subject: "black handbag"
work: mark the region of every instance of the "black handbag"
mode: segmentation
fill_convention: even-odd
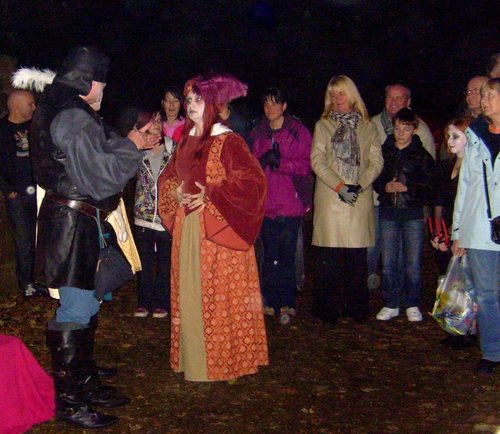
[[[485,193],[487,202],[487,214],[490,224],[490,237],[492,241],[496,244],[500,244],[500,216],[496,216],[495,218],[492,218],[491,213],[489,193],[488,188],[486,170],[485,164],[483,161],[483,173]]]
[[[494,243],[499,244],[500,244],[500,216],[498,216],[491,220],[490,219],[491,231],[491,238]]]
[[[119,251],[111,245],[107,245],[104,236],[102,232],[101,223],[99,216],[99,211],[97,211],[97,216],[96,220],[99,233],[99,241],[100,249],[94,278],[95,296],[99,301],[103,299],[104,295],[115,290],[128,281],[132,279],[134,275],[130,264],[121,251]]]
[[[94,280],[96,298],[100,301],[105,294],[113,291],[121,286],[125,283],[133,278],[133,274],[130,265],[122,253],[118,251],[112,246],[107,246],[100,249]]]

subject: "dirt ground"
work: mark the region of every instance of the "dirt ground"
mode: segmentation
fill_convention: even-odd
[[[298,315],[290,326],[281,326],[276,318],[266,318],[271,363],[256,375],[241,378],[233,385],[225,383],[189,383],[169,368],[169,319],[133,318],[136,299],[134,282],[130,282],[115,294],[113,301],[105,303],[101,310],[96,352],[100,364],[119,366],[119,374],[113,382],[133,400],[128,406],[105,411],[120,416],[120,424],[100,432],[113,433],[265,433],[280,432],[309,433],[500,433],[500,375],[476,374],[473,369],[480,357],[479,349],[449,350],[438,343],[445,335],[427,314],[422,323],[408,323],[405,315],[386,323],[375,321],[374,315],[382,305],[379,290],[371,294],[372,319],[363,325],[344,318],[333,328],[326,329],[310,315],[310,281],[305,291],[298,294]],[[44,298],[24,300],[16,295],[13,263],[9,262],[0,267],[0,332],[21,337],[45,369],[50,370],[49,354],[44,342],[45,324],[52,314],[57,302]],[[435,272],[432,260],[426,250],[424,306],[427,312],[431,309],[435,287]],[[34,427],[30,432],[34,434],[84,432],[54,420]],[[307,270],[313,272],[314,259],[308,258]]]

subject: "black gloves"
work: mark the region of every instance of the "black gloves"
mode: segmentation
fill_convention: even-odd
[[[362,189],[362,187],[358,184],[354,185],[346,184],[346,185],[348,188],[348,192],[355,193],[357,197]]]
[[[362,189],[362,188],[359,184],[353,185],[345,184],[340,190],[338,193],[339,195],[340,200],[352,206],[354,206],[359,194]]]
[[[267,166],[269,166],[273,171],[279,168],[281,155],[279,151],[279,149],[274,150],[270,149],[262,155],[259,159],[259,161],[263,169]]]

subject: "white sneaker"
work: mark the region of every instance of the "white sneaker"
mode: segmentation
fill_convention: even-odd
[[[134,312],[134,317],[143,318],[147,317],[149,315],[149,311],[146,308],[142,307],[138,307]]]
[[[154,309],[152,316],[154,318],[158,318],[160,319],[165,318],[168,316],[168,312],[164,309],[158,308],[159,309]]]
[[[383,307],[376,316],[376,320],[386,321],[398,316],[399,314],[399,308],[393,308]]]
[[[422,321],[423,318],[421,313],[418,307],[411,307],[406,309],[406,314],[409,322],[418,322]]]
[[[31,297],[35,296],[37,293],[37,291],[34,285],[30,283],[31,284],[26,285],[26,286],[24,289],[24,296],[28,298]]]
[[[270,316],[274,316],[275,314],[275,309],[269,306],[265,306],[264,305],[263,310],[264,315]]]

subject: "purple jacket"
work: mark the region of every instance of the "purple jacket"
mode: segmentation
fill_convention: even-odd
[[[298,196],[292,180],[293,176],[305,176],[311,173],[310,157],[312,137],[308,129],[297,119],[289,115],[285,115],[283,126],[278,130],[271,130],[268,119],[264,117],[250,133],[250,140],[252,144],[252,152],[258,159],[272,147],[272,141],[279,143],[279,150],[281,154],[279,169],[272,171],[269,166],[265,168],[268,192],[264,216],[273,219],[279,216],[288,217],[296,217],[304,215],[307,211]]]

